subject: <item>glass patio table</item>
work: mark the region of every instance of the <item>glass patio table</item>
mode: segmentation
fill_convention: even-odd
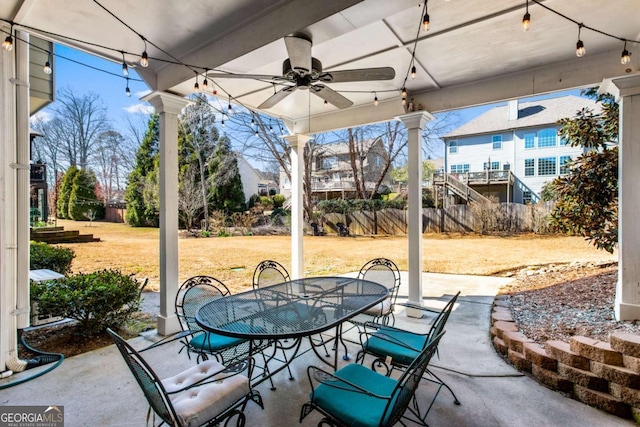
[[[303,338],[308,336],[312,350],[321,358],[317,348],[335,340],[341,340],[341,326],[343,322],[386,299],[388,291],[385,286],[372,281],[354,278],[321,276],[297,279],[216,299],[205,304],[197,311],[196,321],[204,330],[221,335],[252,340],[273,340],[278,348],[293,349],[293,355],[278,369],[271,371],[271,375],[285,368],[297,355]],[[312,340],[312,336],[320,334],[335,327],[335,337]],[[337,369],[337,359],[338,349],[336,344],[333,367]],[[293,343],[285,348],[282,343],[289,339],[293,339]],[[342,342],[347,357],[346,345]]]

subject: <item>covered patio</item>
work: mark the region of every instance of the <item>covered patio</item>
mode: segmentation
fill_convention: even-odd
[[[422,247],[421,187],[422,131],[435,112],[600,84],[621,101],[620,162],[619,263],[616,315],[621,320],[640,319],[640,270],[636,262],[640,255],[640,229],[633,224],[640,202],[634,183],[640,180],[640,135],[639,2],[632,0],[607,1],[555,0],[502,0],[490,2],[381,0],[249,0],[201,1],[196,4],[173,2],[161,6],[150,0],[69,2],[62,0],[12,0],[0,4],[1,30],[15,45],[11,52],[3,49],[0,70],[0,159],[4,167],[0,169],[2,220],[0,231],[0,371],[5,371],[6,361],[15,356],[17,331],[29,326],[29,221],[28,214],[29,112],[29,66],[28,43],[31,34],[134,67],[154,92],[145,97],[160,116],[160,267],[161,291],[158,333],[167,334],[179,329],[172,307],[178,284],[177,117],[197,83],[210,73],[225,73],[282,76],[283,62],[289,54],[284,38],[292,35],[309,40],[313,57],[321,61],[324,72],[388,66],[394,69],[393,79],[325,84],[352,103],[349,107],[338,101],[325,106],[321,96],[311,96],[310,90],[298,90],[275,105],[262,106],[281,87],[261,78],[214,78],[218,98],[281,119],[287,128],[292,160],[292,278],[301,277],[304,268],[302,189],[302,150],[314,133],[396,119],[402,121],[408,130],[409,207],[407,297],[410,302],[422,304],[423,287],[422,259],[429,254]],[[525,13],[530,13],[530,30],[524,33],[521,26]],[[631,52],[630,62],[621,64],[622,51]],[[146,67],[139,64],[142,52],[149,59]],[[430,31],[421,30],[427,13]],[[587,50],[576,55],[578,40]]]

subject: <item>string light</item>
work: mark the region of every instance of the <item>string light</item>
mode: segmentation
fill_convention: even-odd
[[[415,79],[417,70],[416,71],[416,67],[414,64],[411,69],[411,75],[412,79]]]
[[[576,44],[576,56],[578,57],[582,57],[586,54],[586,50],[584,46],[584,44],[580,38],[581,30],[583,26],[581,22],[578,26],[579,31],[578,32],[578,40]]]
[[[129,97],[131,96],[131,92],[129,86],[129,77],[127,77],[126,80],[126,86],[125,93],[127,97]]]
[[[221,121],[221,127],[224,128],[225,126],[224,116],[222,116]]]
[[[269,130],[272,134],[274,131],[271,120],[270,118],[269,126]]]
[[[257,129],[255,131],[255,136],[258,137],[259,135],[259,133]]]
[[[13,49],[13,36],[12,38],[13,30],[13,23],[11,23],[9,35],[6,37],[2,44],[2,48],[6,51],[12,51]]]
[[[230,113],[232,113],[232,107],[230,102],[231,100],[231,96],[229,95],[228,111]]]
[[[624,43],[624,47],[621,56],[621,64],[628,64],[631,60],[631,54],[627,49],[627,43],[625,39]]]
[[[211,87],[212,85],[212,93],[213,95],[217,95],[217,93],[218,93],[214,83],[212,79]]]
[[[198,74],[196,71],[195,76],[196,74],[196,80],[194,86],[194,91],[199,91],[200,89],[200,87],[198,81]]]
[[[378,107],[377,106],[379,105],[379,101],[377,95],[378,94],[374,92],[374,106]]]
[[[124,51],[121,51],[122,57],[122,72],[123,76],[128,77],[129,75],[128,67],[125,61]]]
[[[326,100],[324,100],[324,107],[328,107],[328,101]]]
[[[425,0],[425,13],[423,18],[422,27],[425,32],[429,30],[430,26],[430,18],[428,13],[427,6],[428,0]]]
[[[402,87],[401,92],[402,97],[405,98],[406,98],[407,94],[406,88],[404,87]]]
[[[403,106],[406,105],[406,97],[402,97],[402,104]]]
[[[254,118],[252,113],[251,125],[253,129],[254,128],[256,127],[256,123]]]
[[[208,70],[209,69],[205,70],[205,74],[203,84],[203,91],[206,91],[208,88],[208,82],[207,78]]]
[[[49,75],[52,73],[51,62],[50,64],[51,55],[52,54],[48,53],[48,57],[43,68],[43,72],[48,75]]]
[[[529,0],[526,0],[526,12],[523,17],[522,24],[522,28],[524,32],[528,31],[531,25],[531,18],[528,10],[528,6]]]
[[[140,65],[143,67],[148,67],[149,63],[147,51],[147,45],[146,40],[145,38],[141,36],[145,46],[142,55],[141,54]]]

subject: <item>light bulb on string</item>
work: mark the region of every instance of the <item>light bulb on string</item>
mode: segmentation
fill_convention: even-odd
[[[426,0],[425,1],[425,13],[423,17],[422,26],[423,31],[428,31],[430,27],[430,18],[428,12],[427,5],[428,1]]]
[[[329,105],[327,100],[324,100],[324,107],[328,107],[328,105]]]
[[[258,137],[259,135],[259,133],[257,129],[255,131],[255,136]]]
[[[579,57],[583,57],[586,53],[586,49],[584,46],[584,44],[580,38],[581,30],[583,24],[579,24],[578,40],[576,44],[576,56]]]
[[[531,17],[528,11],[528,0],[526,0],[526,11],[523,17],[522,24],[522,28],[525,32],[529,30],[531,25]]]
[[[121,51],[122,57],[122,72],[123,76],[127,77],[129,76],[129,72],[128,67],[125,61],[124,52],[125,51]]]
[[[224,128],[225,126],[224,116],[223,118],[222,116],[221,123],[221,127]]]
[[[255,128],[256,127],[256,123],[254,118],[252,115],[251,124],[252,128]]]
[[[269,128],[269,130],[272,134],[274,130],[270,119]]]
[[[406,98],[407,94],[406,88],[404,86],[401,91],[401,94],[403,98]]]
[[[411,75],[412,79],[415,79],[416,75],[417,72],[416,67],[414,64],[411,69]]]
[[[6,51],[12,51],[13,49],[13,36],[12,38],[13,30],[13,24],[11,24],[10,31],[9,35],[6,37],[2,44],[2,48]]]
[[[627,49],[627,43],[625,39],[624,46],[621,56],[621,64],[628,64],[631,60],[631,54]]]
[[[374,96],[374,106],[378,107],[377,106],[379,105],[379,101],[376,93]]]
[[[231,98],[229,94],[228,112],[231,113],[232,113],[232,106],[230,102]]]
[[[205,91],[207,90],[209,85],[208,84],[207,73],[208,75],[208,70],[205,70],[205,74],[203,83],[202,88],[203,86],[203,91]]]
[[[50,53],[49,56],[43,68],[43,72],[48,75],[49,75],[53,72],[52,71],[50,60]]]
[[[148,67],[149,63],[148,55],[146,49],[147,49],[147,45],[146,40],[143,36],[142,39],[144,43],[145,46],[139,62],[142,67]]]
[[[194,86],[194,91],[199,91],[200,89],[200,87],[198,81],[198,75],[196,71],[196,80]]]
[[[125,93],[127,97],[129,97],[131,96],[131,92],[129,86],[129,79],[127,76],[126,81],[126,86]]]
[[[211,91],[213,95],[217,95],[217,93],[218,93],[214,83],[213,80],[211,84],[212,88],[212,91]]]

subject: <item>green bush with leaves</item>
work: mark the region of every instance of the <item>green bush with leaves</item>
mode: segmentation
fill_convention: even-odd
[[[75,258],[75,254],[72,249],[59,246],[53,246],[43,242],[32,242],[30,244],[30,269],[49,269],[65,275],[71,272],[71,266],[73,258]]]
[[[78,333],[86,337],[96,336],[107,328],[119,328],[127,322],[135,312],[139,311],[141,286],[132,276],[124,275],[116,270],[102,270],[91,273],[75,275],[49,282],[31,283],[32,299],[38,303],[39,313],[58,315],[79,321]]]
[[[286,200],[286,198],[284,195],[280,194],[275,194],[277,195],[273,195],[272,197],[274,208],[281,208]]]

